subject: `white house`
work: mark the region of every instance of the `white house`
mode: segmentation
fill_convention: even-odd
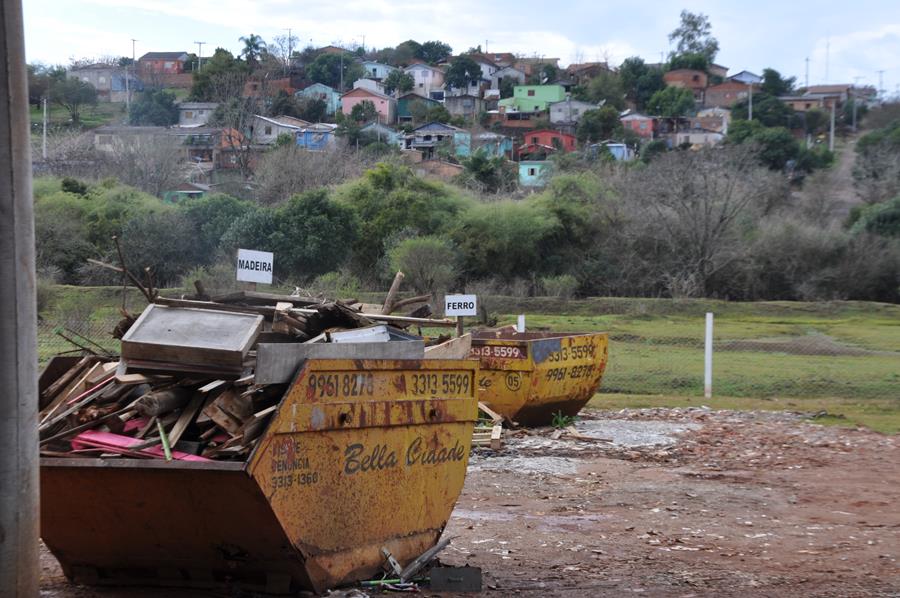
[[[569,96],[567,99],[549,104],[550,116],[550,121],[555,125],[572,125],[576,124],[580,121],[581,117],[586,111],[599,108],[598,106],[590,103],[572,99]]]
[[[206,125],[209,119],[219,104],[212,102],[183,102],[178,105],[179,113],[179,119],[178,126],[183,127],[194,127]]]
[[[252,144],[257,145],[274,145],[279,135],[287,134],[294,138],[303,127],[278,121],[272,118],[254,115],[250,125],[250,139]]]
[[[422,63],[416,63],[404,68],[405,72],[409,74],[413,77],[414,83],[413,91],[426,97],[433,98],[433,92],[440,92],[443,96],[444,73],[441,69]]]

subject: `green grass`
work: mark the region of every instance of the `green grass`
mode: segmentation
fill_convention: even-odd
[[[787,409],[835,414],[834,423],[865,426],[890,433],[900,432],[900,305],[861,302],[768,302],[746,303],[699,300],[596,298],[569,301],[547,298],[482,297],[492,314],[499,314],[499,325],[515,323],[517,313],[527,313],[527,328],[563,331],[607,331],[610,335],[610,358],[600,393],[592,402],[617,406],[698,405],[703,403],[703,355],[704,313],[715,312],[714,396],[709,407],[761,409]],[[92,327],[101,337],[118,320],[122,289],[115,287],[57,287],[54,298],[42,314],[48,322],[58,322],[66,312],[87,313]],[[67,344],[43,327],[39,340],[42,361]],[[133,288],[129,292],[129,310],[138,312],[145,302]],[[360,293],[358,298],[371,303],[381,303],[384,293]],[[92,339],[105,345],[116,342],[107,337]],[[450,329],[432,329],[428,333],[450,333]],[[174,289],[167,293],[176,297],[184,290]],[[728,343],[742,343],[727,351]]]
[[[123,121],[125,117],[125,111],[124,104],[118,103],[101,102],[94,106],[88,106],[80,109],[81,129],[91,129],[104,125]],[[64,107],[50,103],[48,107],[48,124],[52,127],[71,127],[69,112]],[[40,128],[43,118],[42,108],[31,106],[30,111],[30,117],[33,132],[40,133]]]

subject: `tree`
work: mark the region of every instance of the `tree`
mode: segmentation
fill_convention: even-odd
[[[137,125],[169,126],[178,123],[179,110],[175,102],[175,94],[158,89],[144,91],[132,105],[129,120],[130,124]]]
[[[378,116],[374,103],[369,100],[363,100],[352,107],[350,114],[350,118],[357,123],[367,123],[376,120]]]
[[[198,198],[190,198],[179,205],[192,229],[189,236],[196,245],[201,263],[212,263],[222,238],[235,220],[258,208],[254,203],[223,194],[214,193]]]
[[[268,46],[269,53],[274,55],[283,65],[286,70],[290,70],[292,58],[299,48],[299,36],[292,35],[281,35],[274,37],[272,44]]]
[[[633,102],[638,110],[643,110],[649,100],[655,92],[665,88],[662,70],[648,67],[641,57],[634,56],[626,59],[619,68],[619,75],[626,97]]]
[[[468,157],[463,159],[461,163],[464,170],[457,178],[457,182],[463,186],[475,189],[485,193],[496,193],[509,191],[514,188],[517,177],[515,170],[507,160],[501,156],[492,157],[482,150],[478,150]]]
[[[603,106],[601,108],[584,112],[578,125],[576,135],[580,143],[593,143],[612,138],[621,127],[619,119],[619,112],[611,106]]]
[[[683,9],[680,15],[680,25],[668,35],[669,40],[677,43],[675,55],[694,54],[699,54],[705,57],[708,63],[712,63],[719,49],[719,45],[717,39],[711,35],[711,26],[707,16],[701,13],[692,13]]]
[[[26,64],[28,80],[29,103],[36,106],[41,104],[42,99],[47,97],[51,86],[54,82],[66,80],[66,71],[64,67],[60,66],[49,66],[39,63]]]
[[[788,95],[793,92],[796,81],[796,77],[783,78],[777,70],[766,67],[763,71],[763,80],[761,84],[761,91],[775,97]]]
[[[591,103],[609,105],[621,110],[625,108],[625,91],[623,87],[621,79],[618,74],[604,71],[589,81],[586,86],[576,90],[575,94],[577,98]]]
[[[414,80],[412,76],[400,69],[397,69],[390,72],[383,82],[386,93],[391,94],[396,90],[400,93],[405,93],[411,91],[414,85]]]
[[[793,128],[796,114],[793,109],[776,97],[760,91],[753,96],[753,120],[757,120],[766,127],[784,127]],[[733,120],[747,120],[749,99],[742,99],[734,104],[731,110]]]
[[[253,65],[257,63],[262,55],[267,53],[267,45],[261,36],[252,33],[245,37],[239,37],[239,40],[245,45],[241,51],[241,55],[249,65]]]
[[[97,91],[92,85],[76,78],[68,78],[63,80],[53,82],[50,87],[50,96],[53,101],[68,110],[71,120],[74,125],[80,124],[80,112],[83,107],[97,105]]]
[[[742,246],[741,240],[763,216],[771,212],[786,194],[782,178],[760,167],[752,147],[729,146],[690,152],[670,152],[657,157],[641,171],[632,174],[633,178],[627,190],[628,200],[638,211],[633,218],[642,225],[643,244],[647,245],[644,259],[654,260],[663,269],[659,278],[667,278],[678,285],[685,294],[709,296],[714,293],[713,277],[739,257]]]
[[[449,87],[460,89],[466,89],[471,84],[476,84],[481,80],[482,74],[481,67],[471,58],[467,56],[460,56],[453,59],[445,74],[445,84]]]
[[[814,135],[824,130],[828,124],[830,117],[825,111],[814,107],[813,109],[807,110],[803,113],[804,128],[807,134]]]
[[[540,71],[540,80],[539,84],[550,84],[556,81],[558,77],[558,69],[554,64],[547,64],[543,65]]]
[[[228,51],[218,47],[211,58],[205,59],[201,68],[193,73],[193,83],[191,91],[191,99],[195,101],[216,102],[222,102],[242,95],[243,89],[249,70],[247,64],[236,58]]]
[[[341,91],[340,87],[342,83],[345,87],[366,74],[361,66],[350,53],[338,54],[326,54],[322,53],[307,68],[307,75],[312,81],[325,84]]]
[[[500,98],[503,99],[513,97],[515,88],[518,84],[518,80],[513,77],[505,76],[500,79],[499,84]]]
[[[450,45],[440,41],[435,40],[425,42],[420,46],[416,56],[431,65],[437,64],[450,57],[452,53],[452,49]]]
[[[414,40],[408,40],[398,44],[394,51],[394,64],[399,65],[408,65],[414,58],[420,58],[422,45]]]
[[[406,280],[419,293],[437,294],[449,290],[458,277],[458,252],[448,240],[437,236],[425,236],[405,239],[399,242],[389,253],[390,272],[402,271],[406,275]]]
[[[647,105],[648,110],[655,115],[672,118],[683,116],[694,109],[694,98],[693,93],[688,89],[669,86],[653,94]]]
[[[710,61],[705,55],[696,53],[683,54],[673,55],[670,59],[667,70],[687,69],[703,71],[705,72],[708,68]]]

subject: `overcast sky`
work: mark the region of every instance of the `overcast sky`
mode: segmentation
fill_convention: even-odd
[[[394,46],[405,39],[446,41],[457,53],[482,43],[490,50],[559,57],[562,65],[578,61],[608,60],[617,66],[627,56],[638,55],[653,63],[669,50],[668,33],[678,25],[681,8],[708,15],[721,48],[716,62],[729,67],[732,74],[745,69],[758,73],[767,66],[805,82],[805,58],[809,58],[809,83],[841,82],[878,85],[878,70],[883,70],[884,89],[890,96],[897,93],[900,82],[900,0],[757,0],[752,2],[692,1],[606,2],[602,0],[573,0],[558,2],[487,0],[217,0],[24,0],[27,56],[31,62],[66,63],[73,58],[132,54],[131,39],[135,37],[137,57],[148,51],[197,51],[196,41],[206,42],[202,55],[207,56],[218,46],[237,52],[241,46],[238,38],[253,32],[269,40],[291,28],[302,46],[338,43],[380,47]]]

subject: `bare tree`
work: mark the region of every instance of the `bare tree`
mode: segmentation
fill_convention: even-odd
[[[377,159],[349,150],[338,150],[322,152],[313,152],[291,145],[268,151],[260,160],[256,170],[257,196],[262,203],[276,204],[286,200],[295,194],[309,190],[337,184],[359,176],[368,168],[373,166]]]
[[[890,199],[900,194],[900,151],[889,142],[881,142],[867,148],[864,152],[858,154],[854,166],[853,175],[857,189],[861,197],[866,203],[873,204]]]
[[[164,193],[171,190],[179,183],[187,179],[189,165],[185,158],[183,146],[178,139],[164,135],[140,136],[123,144],[114,152],[97,152],[98,173],[116,178],[122,182],[159,197]]]
[[[671,152],[631,175],[627,191],[631,208],[633,232],[644,237],[643,243],[655,247],[655,257],[668,261],[669,270],[663,276],[671,290],[686,295],[695,287],[695,293],[710,296],[712,289],[711,281],[720,270],[742,256],[742,236],[754,226],[756,221],[782,202],[788,194],[786,184],[776,175],[760,167],[752,149],[739,146],[693,152],[687,151]]]

